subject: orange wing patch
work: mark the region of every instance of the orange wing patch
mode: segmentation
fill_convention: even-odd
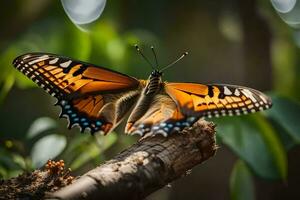
[[[193,93],[199,95],[203,95],[208,94],[208,89],[207,85],[198,84],[194,83],[167,83],[167,87],[168,86],[174,89],[189,93]]]
[[[166,92],[174,99],[176,99],[180,107],[190,109],[194,109],[193,99],[191,95],[185,91],[184,90],[180,90],[177,88],[170,87],[166,87]]]
[[[87,115],[87,116],[91,118],[95,118],[99,117],[100,111],[104,104],[103,96],[99,95],[95,96],[91,96],[81,99],[76,99],[73,101],[73,105],[78,111],[83,113]]]
[[[84,94],[99,92],[113,92],[123,90],[121,91],[137,88],[140,84],[138,80],[129,76],[103,68],[94,66],[90,64],[51,54],[43,54],[35,53],[33,54],[27,54],[19,57],[14,60],[15,67],[38,84],[40,86],[53,96],[62,97],[75,92],[83,95]]]
[[[267,96],[260,92],[256,90],[249,88],[237,86],[227,85],[205,85],[190,83],[166,83],[165,88],[168,95],[176,102],[180,109],[183,114],[190,115],[189,113],[192,112],[196,116],[219,117],[221,114],[222,116],[229,115],[236,115],[252,113],[256,112],[260,110],[268,109],[272,104],[271,100]]]

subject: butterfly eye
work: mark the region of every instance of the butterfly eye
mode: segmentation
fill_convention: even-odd
[[[157,77],[162,76],[162,72],[158,71],[159,70],[155,70],[151,72],[151,75]]]

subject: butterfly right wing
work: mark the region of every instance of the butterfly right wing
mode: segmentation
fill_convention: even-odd
[[[228,116],[245,114],[257,112],[263,110],[268,109],[272,106],[272,102],[270,98],[261,92],[254,89],[240,86],[221,84],[211,84],[207,85],[194,83],[166,83],[165,88],[167,93],[176,103],[180,109],[182,113],[188,116],[191,115],[199,117],[216,117],[230,115]]]
[[[272,105],[271,99],[265,95],[263,93],[253,89],[239,86],[215,84],[211,85],[198,84],[194,83],[165,83],[163,87],[163,91],[159,94],[155,96],[146,113],[138,120],[129,121],[127,128],[127,133],[144,135],[148,133],[155,134],[160,134],[167,136],[172,133],[183,130],[186,127],[191,127],[200,117],[219,117],[219,116],[247,114],[270,108]]]
[[[13,65],[19,70],[35,82],[47,92],[58,99],[57,104],[63,109],[60,116],[68,118],[69,123],[68,127],[70,128],[74,125],[79,125],[82,132],[86,129],[90,129],[92,133],[100,131],[107,133],[113,129],[121,120],[126,113],[135,102],[140,92],[140,81],[129,76],[97,66],[68,58],[52,54],[36,53],[31,53],[20,56],[14,60]]]
[[[125,132],[129,134],[138,134],[142,136],[148,133],[154,134],[160,134],[166,136],[174,132],[180,131],[189,124],[190,126],[192,123],[197,118],[191,117],[188,118],[181,113],[176,104],[166,93],[161,93],[154,96],[149,107],[145,113],[143,113],[142,117],[132,121],[128,120]],[[139,112],[141,108],[134,111]]]

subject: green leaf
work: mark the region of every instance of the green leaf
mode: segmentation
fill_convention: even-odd
[[[100,156],[100,150],[95,143],[91,143],[90,145],[86,146],[85,151],[84,151],[76,157],[76,158],[69,167],[73,170],[75,170],[77,169],[89,161],[97,156]]]
[[[79,30],[75,27],[71,25],[65,25],[64,27],[65,31],[61,34],[60,35],[59,41],[61,41],[61,44],[69,44],[67,45],[61,45],[60,48],[62,49],[62,53],[65,55],[73,57],[79,60],[87,61],[89,59],[91,51],[91,42],[89,34],[81,31]]]
[[[300,104],[296,102],[285,97],[273,95],[272,97],[273,105],[272,109],[267,112],[267,116],[269,117],[278,123],[286,132],[293,140],[296,144],[300,144],[300,125],[299,121],[300,117]]]
[[[272,127],[265,118],[261,117],[260,115],[256,114],[257,115],[235,117],[229,118],[225,118],[222,120],[217,120],[217,125],[218,134],[222,142],[227,145],[243,160],[253,169],[256,174],[264,178],[273,179],[285,179],[287,175],[287,160],[284,148],[275,132]]]
[[[287,151],[289,150],[296,145],[296,143],[295,141],[287,131],[288,130],[284,129],[284,127],[280,126],[282,125],[278,123],[278,122],[271,118],[269,118],[269,120],[272,125],[272,126],[277,133],[280,139],[286,150]]]
[[[0,82],[4,81],[11,73],[12,75],[13,70],[14,70],[12,66],[12,61],[15,57],[16,54],[18,54],[17,48],[14,46],[12,45],[8,48],[3,50],[3,53],[0,54],[0,63],[1,69],[0,78]]]
[[[45,164],[48,159],[52,159],[59,155],[64,149],[66,146],[66,139],[65,137],[60,135],[53,134],[44,137],[37,141],[34,145],[31,151],[31,155],[33,164],[34,166],[39,167],[43,166],[43,164]]]
[[[12,87],[15,81],[15,79],[13,75],[11,74],[9,74],[3,82],[4,82],[1,88],[0,93],[0,103],[2,103],[8,93]]]
[[[38,135],[45,132],[45,131],[53,129],[57,127],[57,123],[53,119],[46,117],[43,117],[36,119],[31,125],[28,131],[27,132],[27,138],[29,139],[33,138]]]
[[[20,156],[22,155],[17,154],[13,153],[15,154],[12,154],[12,158],[14,162],[14,163],[19,164],[17,165],[21,167],[20,168],[24,170],[27,169],[26,162],[24,158],[25,157]]]
[[[0,165],[0,179],[4,179],[8,178],[7,175],[8,173],[6,169]]]
[[[117,136],[115,132],[114,132],[110,133],[110,134],[106,136],[102,135],[99,134],[95,136],[96,138],[97,143],[99,148],[100,148],[102,152],[106,150],[114,144],[117,140]]]
[[[7,150],[3,149],[0,148],[0,164],[1,166],[6,168],[7,169],[11,170],[15,169],[19,169],[19,165],[18,164],[14,162],[13,157],[13,153]]]
[[[103,138],[104,136],[99,135],[95,135],[95,138],[91,137],[88,143],[82,144],[80,144],[84,146],[84,148],[81,148],[82,150],[79,155],[77,155],[75,159],[71,164],[70,166],[72,170],[75,170],[79,168],[88,162],[92,160],[100,157],[102,152],[103,152],[116,142],[117,138],[116,134],[112,133],[108,134],[110,135],[105,136],[105,138]],[[96,143],[95,141],[96,138]]]
[[[234,164],[233,170],[230,177],[230,192],[231,200],[254,200],[255,198],[255,191],[252,176],[247,166],[243,161],[239,160]]]

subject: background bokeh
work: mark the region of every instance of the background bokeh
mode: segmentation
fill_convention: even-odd
[[[93,137],[88,134],[80,134],[78,129],[67,130],[67,121],[58,119],[60,108],[53,106],[55,100],[11,66],[12,60],[20,54],[30,52],[49,52],[67,56],[92,63],[145,79],[150,74],[150,69],[146,62],[137,54],[133,44],[138,43],[144,50],[145,54],[152,58],[150,48],[151,44],[156,48],[160,65],[164,66],[178,57],[182,52],[189,51],[189,55],[165,73],[164,79],[170,81],[209,83],[224,83],[248,86],[265,92],[273,98],[274,106],[270,111],[241,117],[227,117],[216,120],[219,148],[216,156],[192,170],[191,174],[152,194],[148,200],[161,199],[299,199],[300,173],[300,146],[300,126],[299,122],[300,116],[300,33],[298,27],[299,19],[296,11],[300,9],[298,0],[289,0],[290,7],[284,7],[281,0],[245,0],[191,1],[167,0],[139,1],[135,0],[119,1],[108,1],[100,18],[88,26],[74,25],[65,12],[60,1],[42,0],[13,0],[0,2],[0,178],[9,178],[26,171],[41,167],[48,158],[64,159],[67,165],[73,169],[73,173],[79,175],[110,158],[118,152],[135,142],[137,138],[122,135],[124,124],[106,137],[98,136]]]

